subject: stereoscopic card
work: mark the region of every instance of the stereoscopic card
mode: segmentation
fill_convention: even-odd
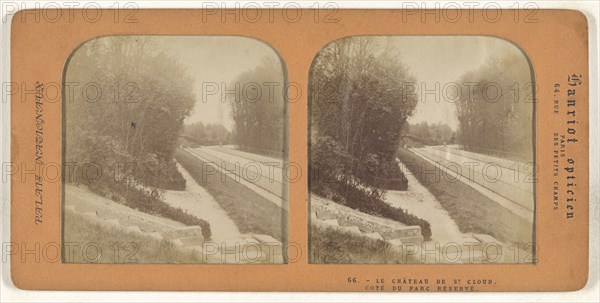
[[[21,289],[52,290],[139,290],[425,292],[564,291],[584,288],[588,278],[589,182],[589,108],[588,31],[586,16],[576,10],[461,10],[447,11],[407,10],[141,10],[100,10],[92,23],[89,10],[71,10],[57,19],[51,10],[22,10],[12,17],[10,60],[11,159],[4,171],[11,184],[11,242],[3,249],[10,258],[13,283]]]

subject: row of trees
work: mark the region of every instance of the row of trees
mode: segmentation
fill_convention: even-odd
[[[231,140],[231,134],[223,125],[219,124],[212,124],[208,123],[206,125],[201,122],[197,122],[192,124],[186,125],[184,127],[184,136],[195,143],[202,145],[216,145],[229,144]]]
[[[234,123],[233,135],[233,142],[241,148],[254,152],[273,152],[277,154],[284,154],[284,92],[287,88],[285,85],[282,65],[277,59],[264,58],[260,65],[239,75],[229,86],[238,88],[239,94],[228,94],[231,112]]]
[[[318,176],[313,187],[326,186],[322,181],[341,178],[347,186],[368,188],[369,193],[375,197],[381,196],[388,180],[399,180],[405,183],[405,178],[399,170],[395,158],[401,135],[402,127],[407,119],[413,112],[417,103],[416,97],[404,93],[403,83],[412,81],[407,70],[391,52],[387,50],[385,41],[368,37],[357,37],[335,41],[328,45],[321,51],[313,64],[309,95],[311,115],[311,160],[312,168]]]
[[[534,87],[532,82],[530,66],[523,59],[523,55],[513,54],[498,58],[489,59],[487,63],[477,69],[467,73],[459,80],[463,83],[477,83],[471,91],[462,93],[459,100],[456,104],[459,123],[458,134],[459,143],[466,149],[481,152],[498,153],[528,161],[532,161],[533,149],[533,116],[534,104],[533,93]]]
[[[153,37],[133,36],[112,36],[95,39],[84,44],[71,56],[67,68],[65,82],[70,83],[73,90],[65,90],[66,104],[66,158],[67,162],[88,163],[95,163],[102,167],[103,175],[107,182],[113,181],[116,167],[125,163],[136,168],[134,182],[158,188],[178,188],[185,187],[185,182],[177,170],[173,160],[173,156],[184,119],[190,112],[195,102],[195,96],[191,79],[176,59],[166,53]],[[96,180],[95,185],[103,183]]]
[[[404,129],[408,134],[416,138],[424,144],[430,145],[434,145],[451,144],[454,137],[455,140],[455,134],[450,127],[446,124],[440,122],[431,124],[429,124],[425,121],[413,124],[407,124]]]

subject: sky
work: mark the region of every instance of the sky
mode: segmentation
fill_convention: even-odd
[[[471,36],[405,36],[387,39],[399,56],[400,60],[408,69],[410,74],[416,78],[419,100],[415,113],[408,119],[409,123],[416,123],[425,121],[430,124],[440,122],[448,124],[454,131],[458,126],[455,107],[450,94],[455,88],[454,84],[462,85],[456,81],[465,73],[475,69],[485,63],[487,58],[502,56],[521,52],[515,45],[508,41],[493,37]],[[464,86],[464,92],[468,92],[468,87]],[[527,64],[523,54],[523,64]],[[448,93],[443,92],[446,85]]]
[[[445,122],[454,130],[458,128],[455,106],[444,92],[445,85],[456,83],[464,73],[475,69],[485,63],[488,58],[521,52],[516,46],[505,40],[493,37],[471,36],[401,36],[403,37],[378,38],[390,44],[391,48],[416,80],[419,100],[415,113],[409,119],[410,123],[426,122],[431,123]],[[185,121],[186,125],[197,122],[222,124],[230,131],[233,126],[228,103],[224,101],[222,85],[226,84],[225,89],[232,89],[228,85],[240,74],[259,65],[264,58],[279,60],[278,56],[272,48],[263,42],[246,37],[204,36],[165,36],[158,39],[186,68],[195,81],[196,104],[190,116]],[[212,89],[218,89],[214,94],[208,93]]]
[[[194,87],[197,98],[196,104],[190,116],[185,119],[185,124],[191,124],[199,121],[203,123],[221,124],[231,131],[233,127],[233,121],[230,115],[230,107],[225,98],[224,90],[234,89],[230,84],[239,74],[257,67],[265,57],[280,61],[277,54],[269,45],[257,40],[243,37],[207,36],[172,36],[168,37],[161,37],[159,41],[165,45],[168,51],[174,55],[188,71],[195,81]]]

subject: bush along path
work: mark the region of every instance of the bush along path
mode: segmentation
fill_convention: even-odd
[[[241,237],[241,233],[235,224],[215,200],[205,189],[198,185],[188,172],[178,164],[177,166],[186,182],[186,188],[182,191],[171,190],[165,191],[164,198],[165,202],[175,208],[180,208],[192,215],[200,217],[200,216],[210,224],[212,233],[211,240],[217,242],[228,239]]]

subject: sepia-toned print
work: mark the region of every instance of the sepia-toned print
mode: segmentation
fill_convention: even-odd
[[[536,170],[534,154],[534,85],[533,73],[526,55],[512,43],[495,37],[454,36],[369,37],[359,36],[337,40],[325,46],[314,59],[309,78],[309,152],[310,186],[309,263],[429,263],[464,264],[535,263],[534,196]]]
[[[67,88],[64,93],[63,160],[66,167],[63,189],[63,246],[73,251],[62,256],[65,263],[151,263],[278,264],[287,262],[282,251],[287,242],[287,186],[282,178],[287,156],[287,119],[284,99],[285,77],[284,66],[277,53],[265,43],[253,39],[236,37],[167,36],[107,36],[87,41],[74,51],[65,68],[64,83]]]

